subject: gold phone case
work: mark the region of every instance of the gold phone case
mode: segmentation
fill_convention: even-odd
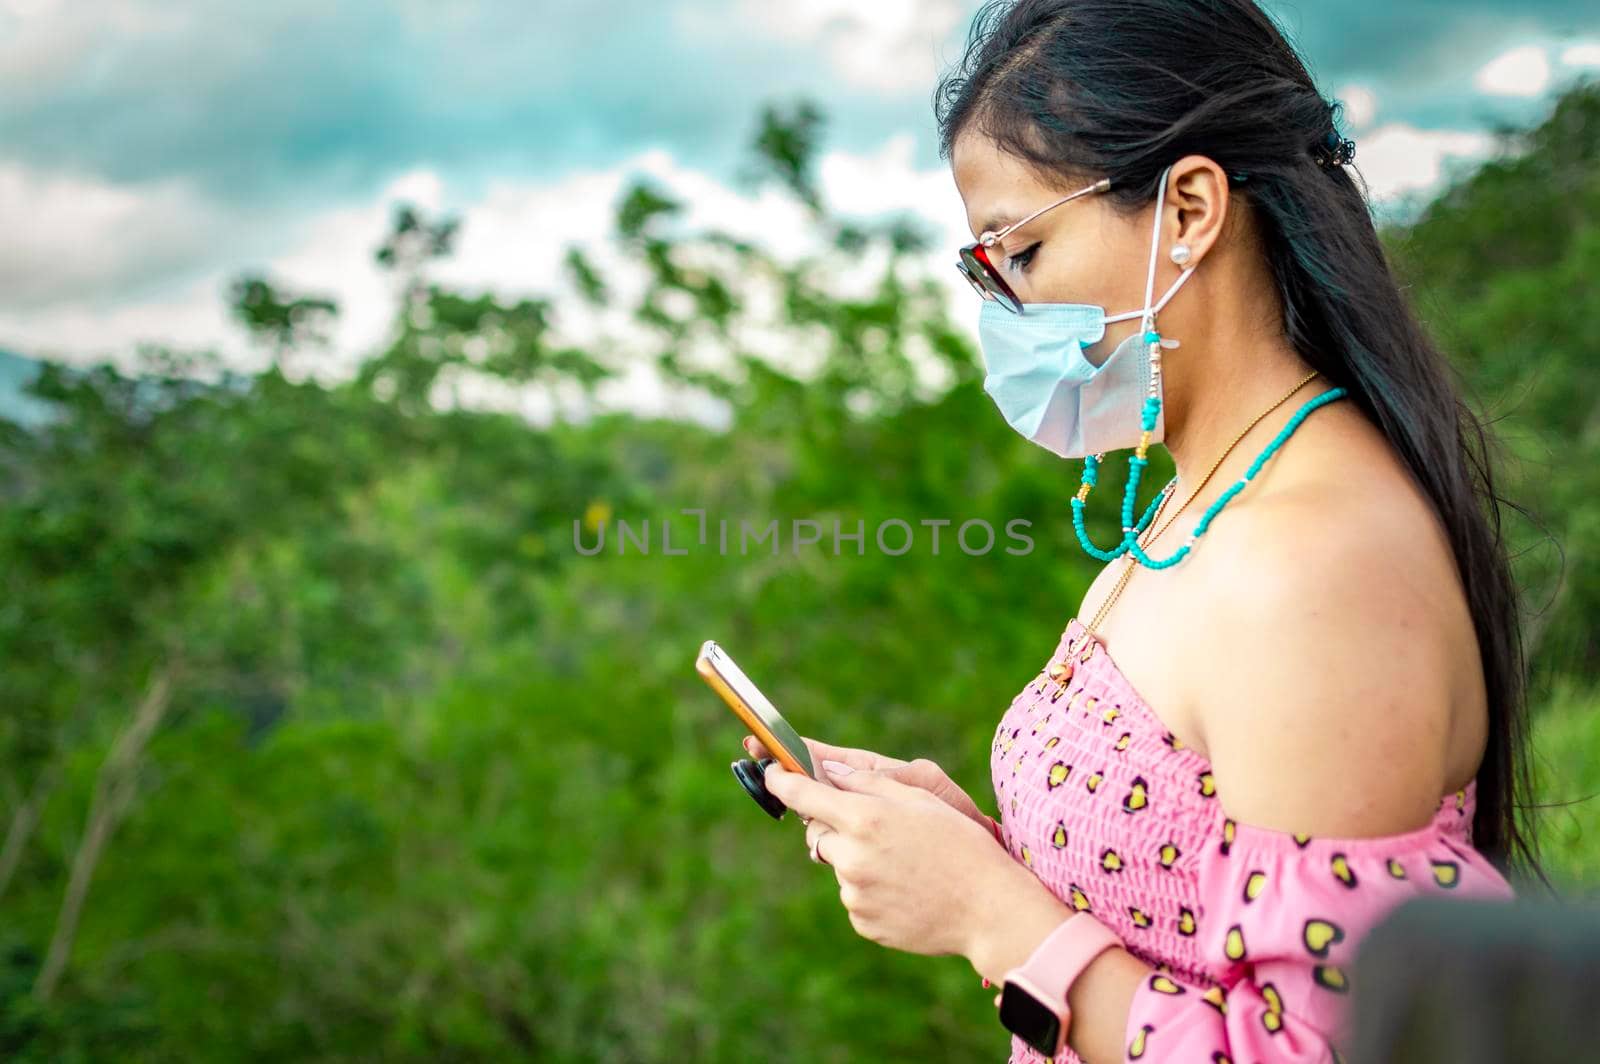
[[[696,661],[696,670],[785,768],[817,779],[808,748],[799,734],[714,640],[705,640]]]

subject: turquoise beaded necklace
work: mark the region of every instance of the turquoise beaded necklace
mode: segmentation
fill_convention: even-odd
[[[1150,523],[1160,505],[1176,486],[1176,476],[1153,499],[1137,523],[1132,520],[1138,486],[1144,468],[1148,466],[1147,450],[1161,407],[1160,374],[1161,336],[1148,326],[1143,338],[1150,346],[1150,388],[1142,412],[1142,436],[1135,453],[1129,457],[1129,471],[1122,504],[1123,539],[1114,550],[1102,550],[1092,542],[1085,527],[1084,512],[1087,496],[1097,483],[1099,461],[1104,458],[1104,453],[1086,456],[1079,490],[1071,501],[1074,527],[1081,547],[1093,557],[1108,563],[1130,552],[1139,563],[1153,570],[1166,569],[1181,561],[1205,532],[1216,515],[1256,474],[1265,463],[1297,429],[1312,411],[1348,394],[1344,387],[1334,387],[1303,404],[1274,438],[1253,461],[1242,478],[1228,488],[1206,511],[1183,545],[1167,558],[1159,561],[1152,559],[1137,542],[1138,537]]]

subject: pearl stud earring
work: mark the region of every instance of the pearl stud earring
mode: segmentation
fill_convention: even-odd
[[[1180,243],[1174,245],[1170,252],[1170,258],[1177,265],[1182,266],[1188,263],[1191,258],[1191,249],[1185,244]]]

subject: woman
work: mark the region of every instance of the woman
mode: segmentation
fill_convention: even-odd
[[[937,94],[941,137],[976,242],[962,250],[962,270],[984,297],[978,322],[990,396],[1017,431],[1064,457],[1086,459],[1073,517],[1085,551],[1107,562],[1048,660],[1001,718],[990,755],[1000,821],[990,819],[935,765],[812,743],[835,785],[769,767],[766,786],[805,820],[813,859],[831,865],[854,928],[872,941],[925,954],[962,953],[993,984],[1015,1060],[1331,1060],[1344,1042],[1350,968],[1362,935],[1394,905],[1419,893],[1511,898],[1510,876],[1537,869],[1537,856],[1513,812],[1526,784],[1522,657],[1516,597],[1498,528],[1482,430],[1392,277],[1350,166],[1354,150],[1293,49],[1251,0],[1026,0],[983,9],[963,61]],[[1108,549],[1089,538],[1081,516],[1105,451],[1131,448],[1120,543]],[[1178,473],[1136,521],[1133,494],[1151,442],[1171,452]]]

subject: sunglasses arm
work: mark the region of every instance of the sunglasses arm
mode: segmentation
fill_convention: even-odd
[[[980,235],[978,242],[987,248],[992,246],[1011,232],[1049,210],[1055,207],[1080,197],[1109,190],[1111,182],[1109,178],[1103,178],[1089,186],[1074,192],[1037,210],[1028,216],[997,231],[986,231]]]

